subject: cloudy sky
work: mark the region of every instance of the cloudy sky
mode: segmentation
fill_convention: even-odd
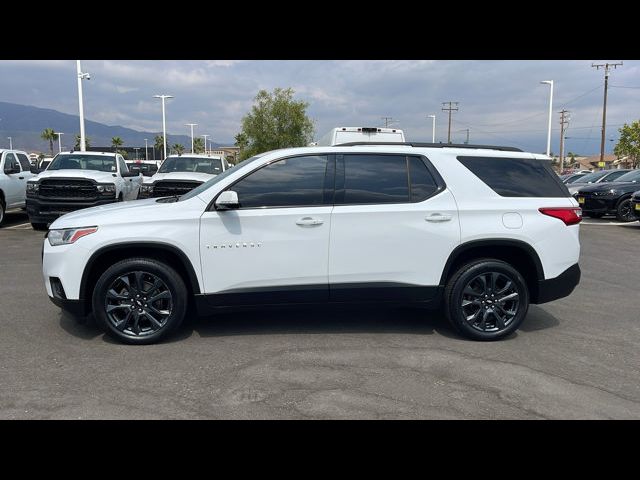
[[[603,72],[591,67],[591,61],[322,61],[229,61],[145,61],[85,60],[82,69],[91,73],[92,80],[84,83],[86,117],[94,121],[149,131],[161,130],[161,105],[153,94],[170,94],[176,97],[167,101],[167,121],[169,134],[188,134],[187,122],[198,123],[195,134],[210,134],[215,142],[231,143],[258,90],[292,86],[298,98],[309,102],[309,115],[315,121],[317,139],[334,126],[383,126],[383,116],[394,118],[393,126],[404,129],[408,140],[431,141],[431,120],[427,115],[436,113],[437,141],[446,141],[447,119],[440,105],[446,101],[459,101],[459,111],[453,115],[453,142],[463,142],[469,127],[471,143],[509,144],[533,151],[545,151],[549,87],[538,82],[553,79],[555,84],[552,151],[559,152],[559,109],[571,110],[566,150],[584,154],[598,153],[602,110]],[[31,105],[77,115],[77,96],[74,61],[0,61],[0,101]],[[623,66],[611,72],[607,121],[607,138],[617,138],[617,129],[620,125],[640,118],[640,61],[625,61]],[[614,143],[607,141],[607,152]]]

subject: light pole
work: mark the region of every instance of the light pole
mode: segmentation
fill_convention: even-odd
[[[435,128],[436,116],[434,115],[428,115],[428,118],[432,118],[432,143],[435,143]]]
[[[61,132],[54,132],[58,137],[59,148],[59,152],[62,152],[61,143],[61,136],[65,133]]]
[[[549,104],[548,125],[547,144],[546,151],[546,155],[550,157],[551,133],[552,123],[553,93],[554,83],[553,79],[548,81],[541,81],[540,84],[546,84],[550,85],[550,97]]]
[[[191,152],[193,155],[194,151],[194,126],[195,126],[199,125],[195,123],[187,123],[189,124],[185,124],[185,126],[190,126],[191,132]]]
[[[139,160],[139,155],[138,153],[140,149],[139,147],[134,147],[135,153],[135,159],[138,160]]]
[[[162,101],[162,108],[163,130],[163,136],[164,158],[168,157],[167,156],[167,142],[166,127],[165,104],[165,100],[169,98],[174,98],[173,96],[169,95],[154,95],[154,98],[160,98]]]
[[[148,161],[148,139],[145,138],[144,140],[145,142],[145,161]]]
[[[81,69],[81,64],[80,60],[77,60],[77,79],[78,85],[79,107],[80,129],[80,151],[86,151],[85,134],[84,115],[83,100],[82,79],[90,80],[90,73],[83,73]]]
[[[10,150],[14,149],[12,147],[12,137],[6,137],[9,139],[10,145]]]
[[[204,153],[206,156],[207,152],[207,137],[211,135],[206,134],[208,135],[202,135],[200,136],[204,137]]]

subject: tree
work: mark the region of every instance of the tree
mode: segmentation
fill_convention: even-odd
[[[235,146],[239,148],[239,152],[237,156],[239,158],[241,158],[244,150],[247,146],[248,144],[248,140],[245,134],[243,133],[238,133],[235,137]]]
[[[81,138],[79,134],[75,136],[75,145],[74,149],[80,149],[80,142]],[[88,148],[90,147],[90,137],[86,136],[85,137],[85,147]]]
[[[303,101],[293,100],[294,90],[290,88],[285,89],[277,88],[271,93],[261,89],[256,96],[251,111],[242,120],[242,129],[235,139],[239,147],[242,143],[240,159],[244,159],[259,153],[274,149],[305,146],[312,140],[314,131],[314,124],[305,112],[309,104]]]
[[[50,151],[51,156],[53,157],[53,142],[57,139],[57,135],[56,135],[54,130],[49,128],[45,128],[41,134],[41,138],[46,141],[49,141]]]
[[[194,153],[204,153],[204,139],[202,138],[194,138]]]
[[[164,155],[164,137],[161,135],[156,135],[154,139],[154,152],[156,149],[159,153],[160,151],[160,156]]]
[[[640,161],[640,121],[635,121],[629,125],[625,123],[620,129],[619,127],[620,136],[618,142],[614,148],[614,153],[618,158],[626,156],[631,160],[633,168],[637,168]]]
[[[116,136],[117,137],[112,137],[112,146],[114,149],[115,153],[118,153],[123,154],[117,149],[124,144],[121,138]]]
[[[171,146],[171,150],[175,152],[179,155],[180,155],[184,152],[185,148],[183,145],[177,143]]]

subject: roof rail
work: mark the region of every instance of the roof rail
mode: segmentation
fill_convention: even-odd
[[[524,151],[516,147],[484,145],[464,144],[431,143],[416,142],[349,142],[335,145],[335,147],[350,146],[382,145],[395,146],[393,145],[402,146],[422,147],[435,148],[456,148],[479,149],[486,149],[502,151],[522,152]]]

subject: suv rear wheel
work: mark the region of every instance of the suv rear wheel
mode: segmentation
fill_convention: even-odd
[[[93,311],[97,321],[108,333],[123,342],[133,344],[150,344],[158,341],[176,329],[183,321],[187,307],[188,292],[182,277],[171,267],[154,259],[144,258],[134,258],[121,261],[108,268],[99,278],[94,289],[92,301]]]
[[[508,263],[493,259],[480,259],[465,264],[449,279],[445,291],[445,312],[449,321],[458,332],[467,337],[476,340],[495,340],[509,335],[518,328],[526,316],[529,304],[528,288],[522,275]]]

